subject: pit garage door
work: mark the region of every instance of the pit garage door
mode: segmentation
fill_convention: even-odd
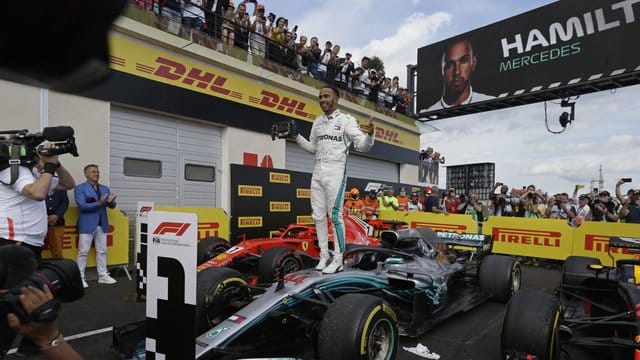
[[[152,201],[161,205],[192,206],[216,206],[220,187],[216,177],[219,172],[218,167],[221,161],[221,139],[220,128],[212,125],[196,123],[141,111],[112,107],[110,127],[110,186],[114,194],[118,195],[117,203],[129,215],[130,223],[134,218],[138,201]]]
[[[376,180],[383,182],[399,183],[399,167],[397,163],[380,160],[352,153],[348,156],[347,165],[347,176],[356,178]],[[295,142],[287,141],[286,148],[286,169],[290,170],[310,173],[313,171],[314,161],[313,155],[305,151],[299,146]]]

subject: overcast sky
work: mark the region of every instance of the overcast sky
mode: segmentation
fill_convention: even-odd
[[[530,105],[429,122],[442,131],[421,136],[421,147],[431,146],[445,156],[447,165],[492,162],[496,164],[496,179],[516,189],[531,184],[550,192],[571,192],[577,183],[589,188],[592,180],[598,180],[601,164],[605,181],[604,188],[613,191],[616,180],[622,177],[633,177],[632,186],[637,188],[640,181],[640,126],[636,123],[640,117],[640,85],[609,91],[583,95],[576,102],[576,121],[563,133],[556,135],[548,133],[545,127],[544,103]],[[264,0],[266,11],[289,19],[289,28],[299,24],[298,35],[317,36],[322,45],[327,39],[341,46],[341,55],[348,51],[358,60],[364,55],[380,57],[384,62],[388,76],[398,75],[406,84],[406,64],[416,64],[418,48],[516,15],[553,2],[541,0],[397,0],[393,1],[373,0],[341,0],[309,1]],[[561,130],[557,119],[563,110],[559,105],[548,103],[549,127],[556,131]],[[440,184],[445,185],[445,171],[441,171]]]

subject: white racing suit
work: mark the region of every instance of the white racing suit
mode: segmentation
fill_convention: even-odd
[[[313,122],[309,140],[299,134],[296,139],[297,144],[307,151],[315,155],[315,163],[311,183],[311,197],[312,217],[316,225],[316,230],[321,252],[321,259],[329,259],[328,240],[328,228],[327,215],[330,215],[334,230],[334,262],[342,263],[342,253],[345,249],[345,230],[342,216],[343,212],[344,194],[346,183],[346,162],[351,144],[359,151],[368,151],[373,145],[375,136],[364,134],[359,128],[357,121],[351,116],[337,110],[328,116],[324,115],[318,118]]]

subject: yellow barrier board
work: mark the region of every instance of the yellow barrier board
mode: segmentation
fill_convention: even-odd
[[[492,216],[483,223],[482,234],[491,235],[493,242],[493,252],[502,254],[560,260],[564,260],[569,256],[584,256],[598,258],[603,265],[613,266],[613,261],[609,254],[609,240],[610,236],[625,237],[640,237],[640,225],[636,224],[592,222],[585,222],[578,228],[571,227],[563,220],[499,217]],[[380,211],[380,219],[386,221],[397,221],[407,223],[409,227],[429,227],[436,231],[441,231],[463,233],[477,233],[478,229],[477,225],[469,215],[450,214],[449,216],[424,212]],[[611,254],[616,259],[628,259],[633,257],[625,249],[612,249]]]
[[[536,219],[509,217],[501,217],[491,216],[483,225],[483,234],[493,236],[493,252],[497,253],[542,258],[563,260],[572,254],[573,247],[572,236],[572,228],[567,225],[566,220]]]
[[[464,215],[452,214],[448,215],[425,212],[421,212],[413,211],[409,212],[393,211],[380,211],[380,219],[386,221],[399,221],[407,223],[409,227],[429,227],[436,231],[442,231],[460,233],[478,233],[478,228],[477,223],[472,219],[470,215]]]
[[[573,230],[573,255],[599,258],[602,264],[608,266],[613,266],[614,262],[609,255],[609,239],[611,236],[624,237],[640,237],[640,224],[615,223],[593,222],[584,222],[581,226]],[[626,249],[615,249],[611,249],[612,256],[616,259],[630,259],[634,257],[627,253]]]
[[[491,217],[483,224],[483,233],[493,237],[493,251],[497,253],[560,260],[564,260],[569,256],[584,256],[598,258],[603,265],[613,266],[614,263],[608,253],[608,245],[610,236],[629,237],[638,237],[640,233],[640,225],[636,224],[591,222],[585,222],[579,227],[575,228],[571,227],[563,220],[498,217]],[[632,258],[624,249],[612,249],[612,254],[615,259]]]
[[[156,205],[155,209],[157,211],[177,212],[188,213],[195,213],[198,217],[198,240],[211,236],[220,237],[228,241],[229,241],[230,222],[230,218],[222,208],[198,207],[181,207]]]
[[[115,209],[107,209],[108,216],[110,227],[107,236],[107,265],[113,265],[128,264],[129,260],[129,231],[128,218],[117,208]],[[76,228],[78,216],[78,207],[69,207],[64,216],[66,226],[63,237],[63,257],[69,259],[77,259],[79,237]],[[92,246],[87,262],[87,266],[91,267],[96,265],[95,248]],[[52,254],[45,244],[42,254],[43,258],[50,258]]]

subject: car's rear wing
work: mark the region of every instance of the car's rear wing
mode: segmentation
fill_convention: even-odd
[[[434,239],[434,243],[444,243],[450,245],[457,245],[467,247],[482,248],[486,245],[490,243],[491,236],[482,234],[463,234],[451,232],[446,232],[436,231],[436,239]]]
[[[610,237],[609,242],[609,248],[617,248],[628,249],[630,253],[640,253],[640,238],[624,237]]]

